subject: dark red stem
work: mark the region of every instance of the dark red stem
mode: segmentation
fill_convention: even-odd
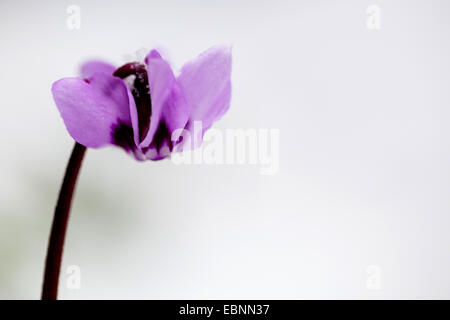
[[[56,300],[57,296],[59,277],[64,243],[69,217],[72,199],[82,162],[86,149],[82,144],[75,143],[65,174],[60,191],[59,196],[55,210],[48,247],[45,268],[42,296],[42,300]]]

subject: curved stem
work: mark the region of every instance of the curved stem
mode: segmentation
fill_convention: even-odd
[[[59,277],[65,236],[69,217],[72,199],[82,162],[86,149],[82,144],[75,143],[70,159],[68,163],[63,181],[61,187],[56,207],[47,251],[42,296],[42,300],[56,300],[57,296]]]

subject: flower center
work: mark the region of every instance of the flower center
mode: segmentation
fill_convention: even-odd
[[[135,100],[138,118],[139,138],[139,142],[143,141],[147,134],[149,129],[151,112],[151,100],[146,66],[137,62],[131,62],[133,63],[128,63],[118,68],[113,74],[113,75],[123,79],[133,75],[135,76],[131,89],[132,94]]]

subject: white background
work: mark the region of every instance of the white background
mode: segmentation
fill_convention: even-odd
[[[73,144],[50,96],[51,82],[66,76],[75,76],[80,62],[93,56],[119,64],[129,61],[140,48],[163,48],[175,68],[214,44],[233,45],[232,107],[215,128],[274,128],[280,130],[280,171],[274,176],[262,176],[256,165],[177,166],[169,161],[139,163],[116,147],[87,151],[71,216],[63,263],[59,297],[68,299],[149,298],[192,299],[217,298],[293,299],[310,298],[450,298],[450,150],[450,89],[450,6],[448,1],[260,1],[2,1],[0,5],[1,166],[0,203],[0,298],[39,298],[47,241],[57,192]],[[373,3],[381,8],[381,30],[368,30],[366,8]],[[68,291],[66,269],[70,264],[81,267],[81,289]],[[81,30],[68,30],[66,7],[74,4],[81,8]],[[367,286],[367,266],[379,266],[381,286],[378,290]]]

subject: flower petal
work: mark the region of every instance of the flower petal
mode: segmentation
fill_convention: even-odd
[[[126,85],[121,79],[101,73],[97,73],[89,79],[73,78],[64,78],[55,82],[52,87],[53,97],[70,135],[78,142],[87,147],[96,148],[115,143],[114,130],[121,125],[131,127],[130,109],[135,109],[134,101]]]
[[[80,73],[83,78],[88,78],[92,76],[96,73],[103,73],[108,75],[112,75],[115,70],[114,66],[110,64],[100,60],[91,60],[82,64],[81,68],[80,69]]]
[[[231,93],[231,47],[216,46],[209,49],[201,54],[196,58],[186,63],[182,68],[179,77],[177,79],[182,88],[190,109],[189,123],[191,124],[195,121],[202,121],[202,125],[205,131],[226,112],[230,105]]]
[[[152,50],[145,60],[147,67],[150,92],[152,106],[149,130],[146,136],[141,143],[140,146],[144,148],[149,146],[154,146],[159,150],[160,147],[171,141],[171,135],[174,130],[180,128],[184,128],[187,122],[189,114],[189,109],[181,89],[177,82],[170,65],[166,62],[156,50]]]

